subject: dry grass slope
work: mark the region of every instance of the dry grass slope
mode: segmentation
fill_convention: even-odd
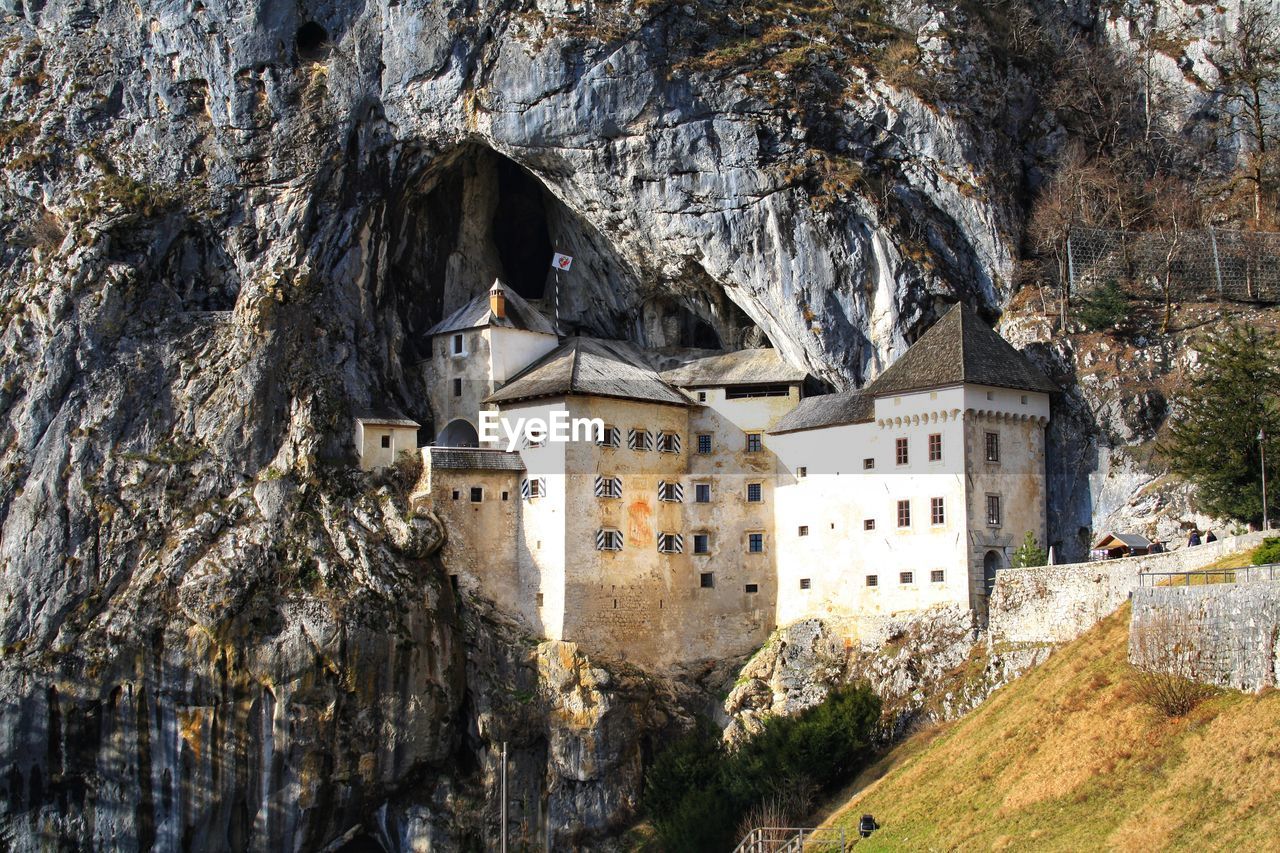
[[[858,850],[1012,849],[1023,850],[1273,849],[1280,837],[1280,691],[1256,696],[1225,692],[1197,707],[1186,718],[1166,719],[1141,703],[1135,695],[1134,672],[1127,662],[1129,610],[1127,605],[1039,667],[992,696],[981,708],[957,723],[911,738],[865,775],[867,785],[827,822],[844,824],[854,831],[860,814],[872,812],[883,827]]]

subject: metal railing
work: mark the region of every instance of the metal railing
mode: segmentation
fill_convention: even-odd
[[[848,849],[846,831],[842,828],[803,828],[761,827],[752,830],[735,849],[734,853],[812,853],[827,853],[827,851],[838,851],[842,853]]]
[[[1139,575],[1139,587],[1174,586],[1188,586],[1206,584],[1233,583],[1257,581],[1280,581],[1280,564],[1272,563],[1263,565],[1224,569],[1207,569],[1182,572],[1144,572]]]

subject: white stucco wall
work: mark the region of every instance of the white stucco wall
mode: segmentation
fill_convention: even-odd
[[[355,442],[360,458],[360,465],[363,470],[372,470],[393,464],[403,452],[417,454],[417,428],[394,424],[388,424],[362,419],[356,419],[355,430]],[[390,439],[389,447],[382,447],[382,440],[385,436]]]

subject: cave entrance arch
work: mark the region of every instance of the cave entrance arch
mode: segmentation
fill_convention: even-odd
[[[477,430],[469,421],[460,418],[452,421],[439,433],[436,442],[436,446],[459,447],[478,447],[479,443]]]

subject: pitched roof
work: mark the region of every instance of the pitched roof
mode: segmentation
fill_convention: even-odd
[[[484,402],[496,403],[570,394],[626,398],[665,404],[688,405],[691,401],[676,389],[663,382],[659,375],[647,366],[642,356],[625,343],[584,337],[573,337],[520,373],[500,389],[489,396]]]
[[[879,397],[966,383],[1051,393],[1056,389],[1046,376],[1023,355],[986,324],[973,310],[963,303],[958,303],[931,327],[896,361],[877,378],[863,389],[864,393]]]
[[[874,419],[874,399],[858,389],[844,392],[807,397],[769,429],[769,434],[780,434],[824,427],[869,422]]]
[[[1106,547],[1108,542],[1115,542],[1131,548],[1147,548],[1151,546],[1152,542],[1144,536],[1137,534],[1115,533],[1110,533],[1101,538],[1093,547],[1099,549]]]
[[[805,372],[788,364],[776,349],[768,348],[759,348],[735,351],[697,359],[662,373],[662,379],[671,384],[684,387],[694,387],[784,383],[795,384],[803,382],[806,376]]]
[[[475,470],[506,470],[517,471],[525,469],[520,453],[489,449],[450,447],[431,447],[428,452],[429,464],[436,469]]]
[[[409,418],[403,413],[396,409],[387,407],[378,407],[370,409],[362,410],[355,412],[355,419],[366,425],[374,425],[421,428],[419,423]]]
[[[554,327],[541,313],[522,297],[500,281],[495,280],[494,288],[500,288],[504,294],[506,303],[505,318],[495,317],[490,309],[489,291],[480,294],[427,331],[427,337],[486,326],[495,326],[518,329],[547,334],[556,334]]]

